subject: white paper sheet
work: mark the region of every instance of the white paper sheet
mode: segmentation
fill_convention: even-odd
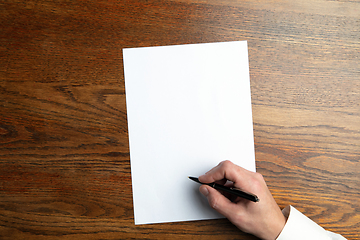
[[[123,49],[128,124],[135,224],[142,224],[221,218],[222,216],[209,207],[206,199],[197,191],[200,185],[188,179],[188,176],[198,176],[206,172],[223,160],[227,159],[247,169],[255,171],[255,162],[248,60],[247,41],[212,43],[157,47]]]

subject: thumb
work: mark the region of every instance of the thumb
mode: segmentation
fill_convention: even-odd
[[[221,214],[228,218],[230,213],[232,212],[235,204],[233,203],[227,198],[218,191],[215,189],[211,187],[206,185],[202,185],[199,189],[202,194],[207,198],[210,206]]]

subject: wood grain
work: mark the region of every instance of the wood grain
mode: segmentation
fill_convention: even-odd
[[[26,1],[4,0],[0,4],[0,239],[181,239],[185,238],[206,239],[257,239],[238,230],[225,219],[135,226],[133,219],[132,197],[122,54],[122,48],[239,40],[248,40],[257,168],[264,176],[276,200],[281,207],[291,204],[328,230],[337,232],[349,239],[359,239],[360,219],[360,45],[360,3],[356,1],[345,1],[308,0],[297,2],[283,0],[277,1],[162,0],[92,1]]]

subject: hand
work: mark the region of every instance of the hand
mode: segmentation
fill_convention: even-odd
[[[216,182],[220,184],[225,184],[226,180],[233,181],[229,185],[257,195],[260,200],[259,202],[254,202],[238,197],[232,201],[215,189],[207,185],[202,185],[200,188],[200,192],[206,196],[211,207],[227,218],[242,231],[252,234],[264,240],[275,240],[282,230],[285,225],[286,220],[279,207],[272,196],[261,174],[249,171],[236,165],[229,161],[224,161],[205,174],[199,177],[199,181],[206,183]]]

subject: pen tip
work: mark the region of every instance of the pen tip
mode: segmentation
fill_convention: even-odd
[[[199,178],[189,176],[188,178],[192,180],[193,181],[200,183],[202,183],[197,179]]]

